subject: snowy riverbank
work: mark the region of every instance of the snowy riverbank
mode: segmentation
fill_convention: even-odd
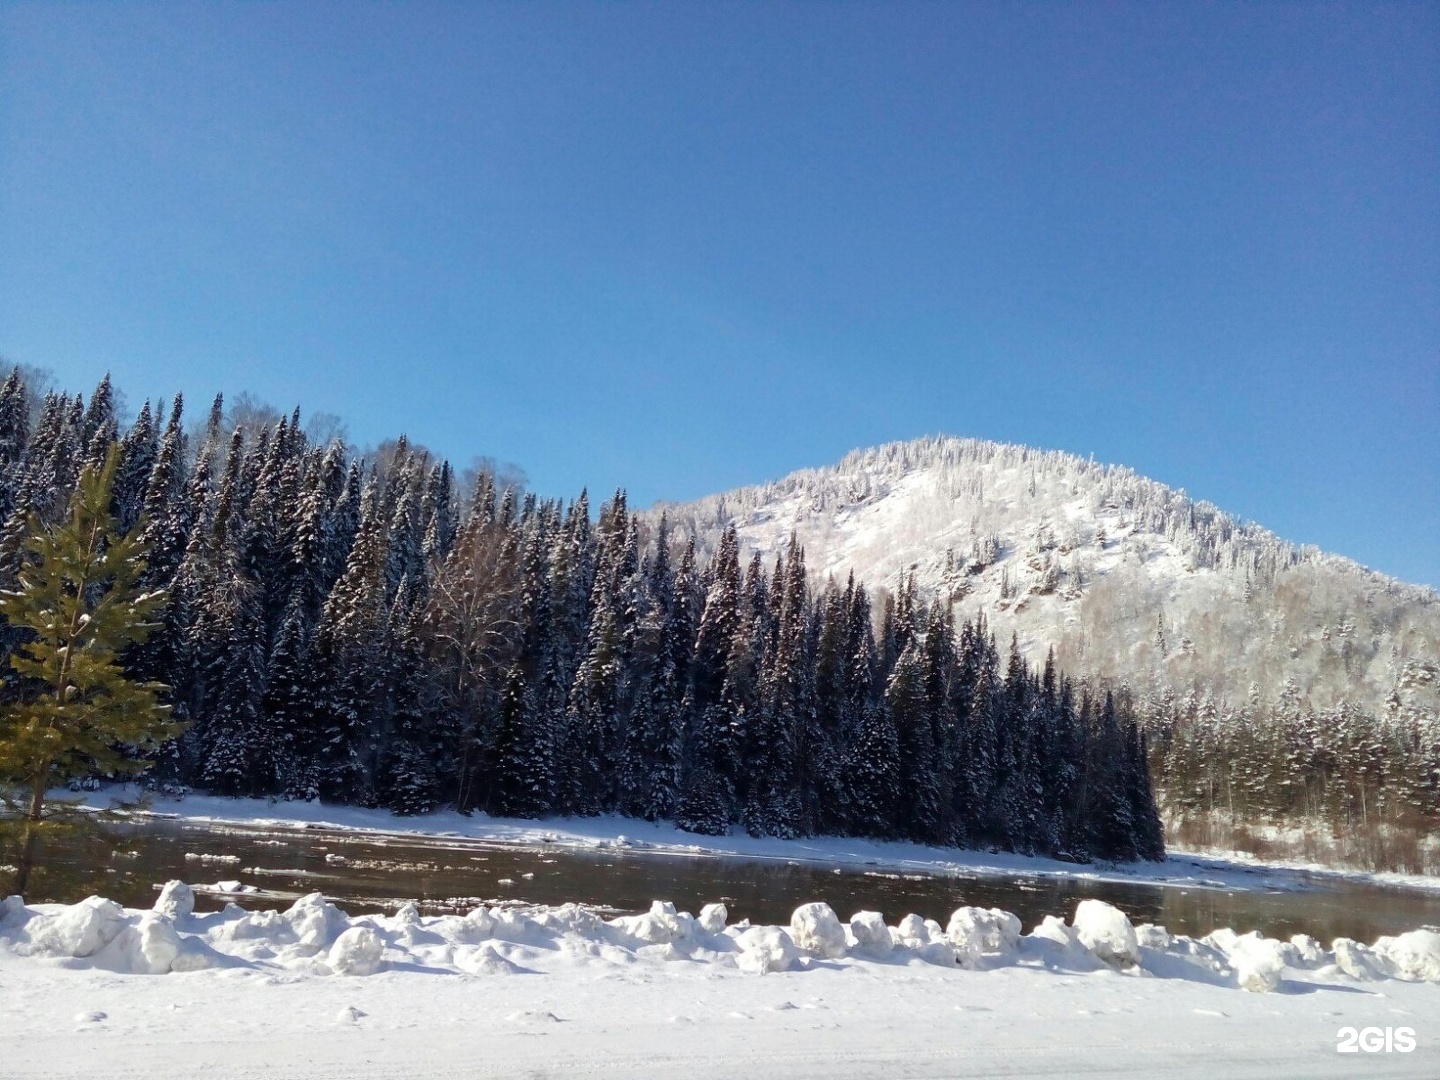
[[[94,897],[78,905],[25,905],[13,897],[0,908],[0,1059],[5,1077],[409,1077],[518,1076],[708,1077],[1069,1075],[1276,1076],[1434,1075],[1440,1051],[1440,932],[1417,931],[1366,946],[1340,938],[1328,948],[1305,937],[1284,942],[1220,931],[1199,941],[1129,924],[1120,912],[1097,901],[1085,901],[1067,923],[1052,918],[1022,937],[1017,919],[1003,912],[960,908],[945,927],[910,916],[894,927],[865,912],[842,924],[823,904],[799,908],[789,927],[727,926],[724,908],[712,905],[693,917],[658,902],[648,914],[605,921],[574,905],[424,918],[410,906],[393,915],[350,918],[315,894],[282,911],[227,910],[195,915],[189,889],[175,882],[146,913]],[[1409,1053],[1337,1055],[1337,1036],[1343,1027],[1410,1028],[1416,1045]]]
[[[725,856],[789,861],[850,868],[883,868],[902,872],[1014,877],[1018,875],[1100,881],[1145,882],[1187,888],[1220,888],[1231,890],[1306,888],[1317,877],[1440,891],[1440,877],[1330,869],[1315,865],[1267,863],[1241,853],[1172,851],[1161,863],[1079,864],[1009,853],[939,848],[904,842],[828,837],[793,840],[735,835],[715,837],[686,832],[671,825],[615,816],[543,820],[494,818],[480,813],[466,816],[448,810],[415,817],[399,817],[387,811],[309,802],[236,799],[192,794],[182,799],[155,799],[147,813],[186,820],[277,829],[312,827],[443,840],[448,838],[536,847],[546,845],[572,849],[625,848],[696,857]],[[114,796],[133,797],[134,792],[111,790],[87,794],[86,801],[97,808],[109,806]]]

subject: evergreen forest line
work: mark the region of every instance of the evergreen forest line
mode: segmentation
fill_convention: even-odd
[[[363,458],[338,441],[312,441],[295,414],[262,424],[235,425],[218,397],[204,423],[187,432],[179,395],[167,409],[146,403],[122,433],[108,376],[90,396],[31,393],[17,368],[0,391],[0,587],[18,583],[27,534],[62,511],[81,471],[119,444],[112,506],[123,528],[138,527],[148,552],[144,588],[168,592],[157,631],[125,657],[131,675],[163,683],[186,731],[159,755],[153,781],[228,795],[320,798],[419,814],[443,806],[525,817],[618,813],[717,835],[739,826],[758,836],[851,835],[1110,860],[1162,857],[1163,844],[1140,717],[1128,694],[1098,694],[1047,664],[1035,670],[1012,643],[1004,657],[982,619],[957,624],[950,607],[918,598],[913,582],[873,599],[861,582],[814,584],[796,543],[767,568],[757,556],[743,566],[733,529],[702,563],[691,539],[631,513],[620,491],[593,516],[585,493],[566,505],[503,485],[486,469],[463,492],[452,466],[402,438]],[[25,690],[11,672],[2,691],[12,699]],[[17,647],[17,630],[3,628],[5,649]]]

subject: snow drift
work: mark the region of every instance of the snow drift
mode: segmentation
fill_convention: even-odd
[[[26,905],[14,895],[0,904],[0,948],[37,961],[134,975],[179,973],[226,966],[317,977],[365,977],[389,970],[496,976],[675,961],[722,966],[757,975],[837,965],[936,965],[982,971],[1009,966],[1080,973],[1104,971],[1201,982],[1256,992],[1283,991],[1290,986],[1387,980],[1440,983],[1440,932],[1428,928],[1381,939],[1369,946],[1340,937],[1329,950],[1302,934],[1285,941],[1220,929],[1200,940],[1170,934],[1156,925],[1133,926],[1123,912],[1098,900],[1082,900],[1069,923],[1051,916],[1026,935],[1016,915],[996,909],[959,908],[945,927],[912,914],[890,927],[877,912],[857,912],[845,923],[823,902],[798,907],[788,927],[729,924],[723,905],[707,905],[698,918],[658,900],[645,913],[606,920],[580,905],[528,908],[476,908],[467,915],[421,916],[413,903],[390,915],[347,916],[317,892],[298,899],[288,910],[248,911],[231,902],[219,913],[195,914],[193,890],[182,882],[169,882],[150,911],[129,910],[98,896],[73,905]]]

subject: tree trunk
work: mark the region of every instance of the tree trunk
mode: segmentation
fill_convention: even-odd
[[[16,893],[23,896],[28,884],[28,879],[34,862],[35,850],[43,812],[45,791],[45,779],[43,775],[36,783],[32,793],[29,810],[26,815],[15,886]]]

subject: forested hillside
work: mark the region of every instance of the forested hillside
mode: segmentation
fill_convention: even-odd
[[[442,805],[526,816],[617,812],[717,833],[738,825],[758,835],[856,834],[1111,859],[1157,858],[1163,850],[1138,713],[1129,694],[1093,691],[1062,674],[1053,658],[1031,664],[1005,637],[998,646],[984,613],[958,622],[947,597],[932,601],[908,582],[876,599],[861,580],[821,582],[809,572],[804,547],[792,541],[770,559],[742,559],[737,532],[726,527],[701,554],[689,532],[633,514],[619,492],[594,517],[584,492],[567,505],[504,485],[484,469],[462,491],[452,467],[402,438],[369,454],[312,438],[297,414],[262,423],[237,423],[217,398],[205,421],[187,430],[182,402],[143,406],[123,429],[108,378],[89,396],[29,393],[18,369],[0,393],[0,585],[18,581],[26,533],[59,511],[81,468],[119,442],[121,458],[113,499],[122,524],[140,527],[149,549],[145,586],[169,591],[160,629],[126,660],[134,675],[163,682],[188,729],[154,768],[157,779],[225,794],[315,797],[420,812]]]
[[[771,559],[797,536],[819,581],[858,575],[878,589],[912,588],[932,601],[953,603],[961,618],[985,617],[1002,641],[1013,635],[1034,664],[1050,653],[1068,670],[1131,689],[1150,742],[1152,770],[1163,807],[1175,820],[1216,811],[1250,822],[1293,823],[1306,818],[1345,828],[1395,822],[1424,834],[1440,821],[1440,600],[1432,590],[1395,581],[1341,557],[1298,546],[1132,471],[1054,452],[947,436],[857,450],[833,467],[803,470],[771,483],[657,509],[709,551],[729,529],[737,532],[743,552]]]
[[[1295,544],[1125,467],[1103,465],[1068,454],[970,439],[938,437],[857,450],[832,467],[800,470],[780,480],[662,508],[676,527],[695,533],[700,551],[712,550],[726,526],[736,527],[744,550],[773,559],[795,532],[818,576],[843,580],[851,571],[875,588],[896,589],[902,576],[913,576],[921,594],[955,601],[962,614],[983,611],[1002,640],[1013,632],[1035,663],[1052,648],[1063,667],[1129,683],[1139,692],[1196,697],[1222,703],[1278,702],[1284,694],[1316,710],[1352,706],[1376,713],[1390,704],[1433,714],[1440,710],[1440,599],[1433,590],[1388,578],[1340,556]]]

